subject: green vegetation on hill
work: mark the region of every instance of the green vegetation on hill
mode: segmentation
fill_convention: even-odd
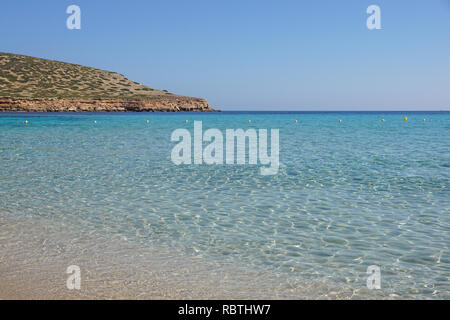
[[[118,73],[67,63],[32,57],[14,54],[0,52],[0,96],[5,96],[29,98],[141,98],[159,96],[166,96],[172,94],[164,90],[156,90],[133,81]]]

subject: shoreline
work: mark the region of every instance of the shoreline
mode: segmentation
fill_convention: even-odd
[[[137,98],[29,98],[7,97],[0,97],[0,112],[65,112],[72,113],[95,112],[219,112],[210,107],[209,103],[205,99],[188,97],[173,95],[161,96]]]
[[[51,223],[48,218],[32,217],[25,219],[0,214],[0,246],[1,250],[0,279],[0,299],[22,300],[63,299],[179,299],[184,300],[201,299],[266,299],[270,300],[285,299],[370,299],[372,294],[363,289],[360,296],[348,287],[340,292],[329,287],[329,283],[320,283],[316,282],[302,283],[260,270],[249,270],[227,264],[219,265],[206,260],[201,256],[193,256],[182,253],[175,249],[155,246],[143,246],[130,240],[101,236],[91,231],[75,230],[64,225]],[[79,265],[81,270],[81,290],[69,290],[66,286],[67,277],[66,268],[70,265]]]

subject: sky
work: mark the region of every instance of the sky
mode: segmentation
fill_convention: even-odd
[[[206,98],[213,107],[225,110],[450,110],[450,0],[308,0],[256,0],[141,0],[115,1],[93,0],[56,0],[52,1],[2,0],[0,6],[0,51],[22,54],[84,65],[121,73],[133,80],[157,89],[165,89],[178,94]],[[70,30],[66,27],[67,7],[74,4],[81,8],[81,30]],[[369,30],[366,25],[368,5],[378,5],[381,10],[381,30]]]

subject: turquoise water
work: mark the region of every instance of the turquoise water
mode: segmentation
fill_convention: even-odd
[[[396,295],[406,298],[449,298],[450,262],[450,113],[410,113],[317,113],[105,114],[0,114],[0,214],[22,217],[41,216],[57,224],[73,225],[80,229],[118,236],[146,245],[154,243],[166,245],[220,264],[232,264],[311,281],[327,278],[332,284],[366,288],[367,266],[376,265],[381,268],[381,295]],[[243,128],[280,129],[280,166],[278,175],[260,176],[259,165],[173,165],[170,152],[175,144],[170,141],[172,130],[184,127],[193,132],[193,120],[201,120],[204,128],[232,129]]]

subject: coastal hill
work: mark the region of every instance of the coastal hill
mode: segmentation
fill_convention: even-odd
[[[113,72],[62,62],[20,55],[0,52],[0,111],[14,112],[12,111],[65,112],[132,111],[214,111],[204,99],[176,95],[165,90],[157,90],[130,80],[123,75]]]

